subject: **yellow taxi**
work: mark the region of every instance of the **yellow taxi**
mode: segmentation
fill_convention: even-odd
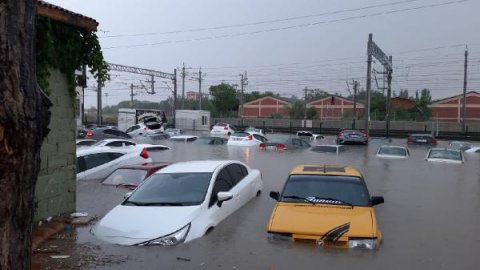
[[[385,198],[378,196],[370,196],[361,172],[352,166],[327,165],[297,165],[290,173],[281,193],[272,191],[269,196],[277,201],[267,227],[270,239],[282,239],[294,241],[311,242],[326,247],[377,249],[382,241],[382,234],[378,227],[376,216],[373,206],[383,203]]]

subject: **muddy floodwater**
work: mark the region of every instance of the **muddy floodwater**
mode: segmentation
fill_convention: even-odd
[[[480,154],[466,155],[466,161],[464,165],[446,164],[432,164],[424,161],[428,148],[423,146],[409,147],[411,156],[405,160],[388,160],[376,158],[375,152],[384,141],[373,138],[368,146],[347,146],[346,151],[339,154],[313,152],[309,150],[277,152],[263,152],[258,149],[224,145],[216,146],[207,146],[165,141],[156,142],[173,148],[168,151],[154,154],[154,160],[171,162],[204,159],[232,159],[239,160],[262,172],[264,185],[263,193],[222,222],[210,233],[203,237],[175,247],[129,247],[103,243],[90,234],[90,226],[76,228],[75,237],[64,240],[62,244],[79,253],[76,261],[70,264],[71,268],[120,269],[480,269]],[[386,203],[375,206],[378,221],[384,237],[383,245],[377,251],[332,249],[326,249],[312,244],[284,242],[268,242],[266,226],[275,201],[268,196],[269,191],[280,191],[288,174],[294,165],[303,163],[325,163],[357,166],[362,171],[371,195],[383,195]],[[97,182],[78,182],[77,187],[77,210],[101,217],[121,201],[126,190],[102,186]],[[83,251],[93,263],[81,264]],[[391,144],[405,145],[406,139],[394,139]],[[318,143],[333,143],[333,137],[327,137]],[[446,146],[447,142],[440,141],[438,146]],[[55,262],[51,262],[50,267],[55,268]]]

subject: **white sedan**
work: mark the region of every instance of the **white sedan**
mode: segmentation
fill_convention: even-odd
[[[137,143],[130,140],[120,139],[104,139],[99,141],[92,145],[93,146],[101,147],[99,146],[115,147],[143,147],[147,149],[149,151],[157,151],[168,150],[171,148],[169,147],[164,145],[142,144],[137,144]]]
[[[235,132],[234,130],[229,124],[225,123],[216,123],[212,128],[210,132],[211,135],[227,135],[229,136]]]
[[[465,150],[465,153],[480,153],[480,146],[473,146],[467,150]]]
[[[76,153],[77,157],[77,174],[76,176],[77,180],[96,180],[103,179],[119,167],[125,165],[131,165],[152,162],[152,160],[149,156],[147,149],[142,146],[118,147],[92,146],[78,149]]]
[[[431,148],[428,152],[426,157],[425,160],[432,162],[452,163],[455,164],[462,164],[465,162],[464,157],[462,151],[454,149],[444,148]]]
[[[386,145],[382,145],[378,150],[376,156],[380,158],[389,158],[396,159],[394,158],[404,159],[410,156],[409,151],[406,147],[400,146]]]
[[[172,246],[198,238],[202,236],[215,227],[223,220],[261,192],[263,185],[260,171],[253,169],[238,161],[228,160],[206,160],[202,161],[192,161],[175,163],[158,171],[148,178],[125,200],[113,209],[92,228],[92,233],[101,240],[115,244],[144,246],[153,245]]]
[[[247,132],[235,132],[230,136],[228,140],[227,145],[240,146],[258,146],[262,143],[264,143],[268,141],[268,139],[261,135],[257,134],[251,134]]]

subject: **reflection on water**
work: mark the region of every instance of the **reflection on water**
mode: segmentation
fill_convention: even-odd
[[[196,145],[163,140],[154,142],[170,146],[171,150],[151,154],[155,161],[179,161],[203,159],[237,159],[262,172],[264,183],[263,195],[253,200],[223,222],[208,235],[183,245],[172,248],[144,247],[123,247],[101,243],[88,233],[88,227],[79,231],[78,241],[99,244],[105,254],[127,255],[132,259],[122,264],[109,266],[109,269],[154,269],[161,263],[163,269],[294,269],[332,267],[336,269],[377,269],[384,268],[407,269],[477,269],[479,262],[480,238],[477,233],[480,226],[480,155],[466,155],[466,161],[464,165],[427,163],[424,159],[429,147],[409,147],[411,156],[404,160],[379,159],[374,155],[381,145],[390,142],[382,140],[374,140],[367,146],[348,145],[346,151],[339,153],[319,153],[308,150],[276,152],[260,151],[255,147],[239,147],[223,145]],[[362,171],[371,195],[383,195],[386,203],[376,207],[377,218],[384,237],[384,243],[378,251],[372,252],[349,250],[326,250],[317,246],[286,243],[268,243],[265,229],[275,202],[266,195],[272,190],[281,190],[288,173],[296,164],[324,163],[356,166]],[[78,183],[77,209],[101,216],[122,200],[123,191],[109,187],[99,187],[98,183]],[[390,143],[405,146],[405,139],[395,139]],[[335,138],[327,137],[315,144],[331,143]],[[191,258],[189,262],[174,260],[178,256]],[[447,142],[440,142],[440,146],[446,146]]]

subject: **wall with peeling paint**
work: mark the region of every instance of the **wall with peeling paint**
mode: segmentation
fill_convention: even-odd
[[[36,186],[35,199],[35,221],[43,220],[51,216],[57,216],[75,211],[76,185],[76,148],[75,144],[76,132],[76,127],[74,106],[72,103],[65,78],[59,71],[52,71],[50,81],[51,94],[49,96],[53,104],[50,109],[51,115],[50,126],[50,133],[43,143],[41,151],[41,168]]]

